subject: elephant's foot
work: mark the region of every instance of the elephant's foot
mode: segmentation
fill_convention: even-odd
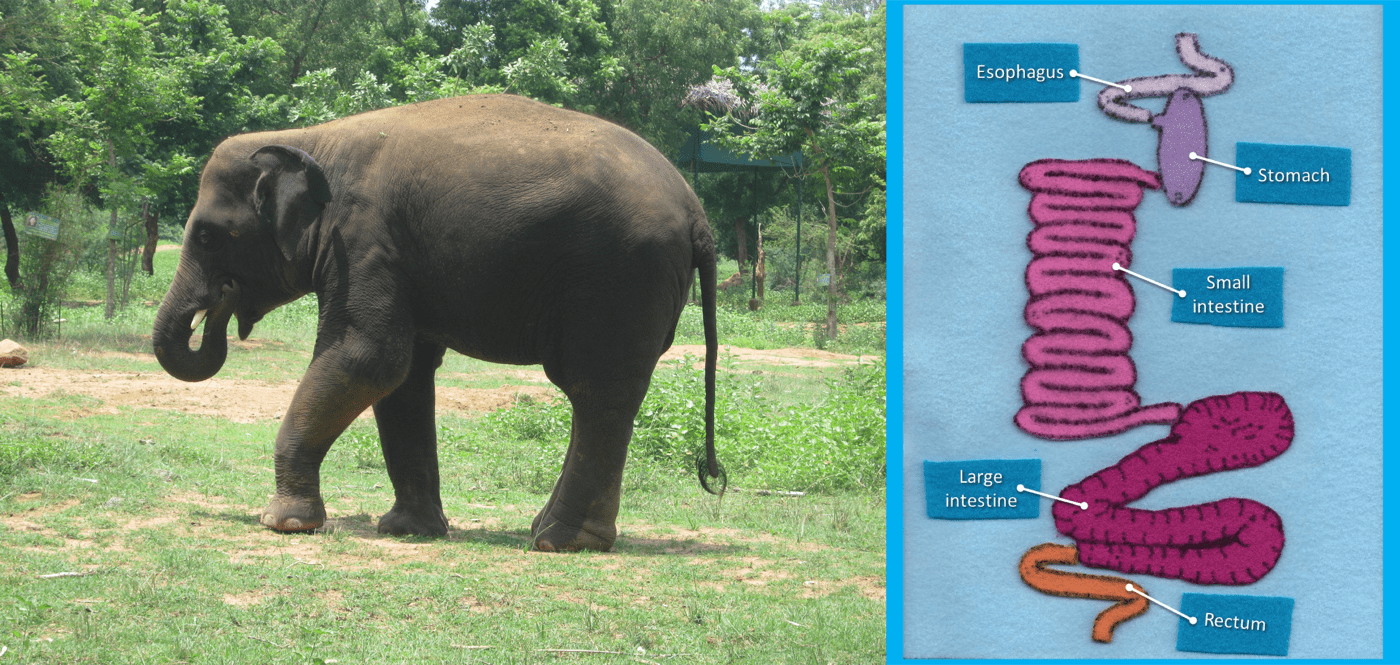
[[[288,497],[279,495],[273,497],[263,512],[260,521],[263,525],[280,532],[298,532],[314,530],[324,525],[326,518],[324,502],[319,498]]]
[[[582,525],[570,525],[554,519],[542,511],[535,519],[532,529],[532,546],[535,550],[550,552],[590,550],[606,552],[610,550],[616,538],[617,533],[615,524],[605,524],[586,519]]]
[[[392,509],[380,518],[377,531],[382,534],[397,535],[413,535],[439,537],[447,534],[448,522],[443,510],[435,505],[407,506],[397,502]]]

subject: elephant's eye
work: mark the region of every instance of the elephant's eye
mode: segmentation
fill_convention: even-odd
[[[212,232],[209,229],[199,230],[197,240],[202,249],[209,252],[217,252],[224,248],[225,240],[223,234]]]

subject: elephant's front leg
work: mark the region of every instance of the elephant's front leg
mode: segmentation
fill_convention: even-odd
[[[346,350],[340,346],[318,353],[297,389],[278,433],[274,453],[276,492],[260,517],[263,525],[282,532],[307,531],[321,527],[325,521],[325,508],[319,489],[320,466],[332,443],[364,410],[391,392],[403,381],[409,366],[408,343],[397,349],[388,344],[379,344],[377,349]]]
[[[435,422],[435,397],[434,372],[441,363],[445,348],[441,345],[420,341],[415,343],[412,362],[408,377],[395,391],[374,404],[374,410],[387,470],[395,490],[395,505],[379,520],[378,531],[386,534],[440,536],[447,534],[448,523],[442,508]]]

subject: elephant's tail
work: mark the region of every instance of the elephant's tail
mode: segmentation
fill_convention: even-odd
[[[716,376],[718,348],[716,315],[717,297],[717,286],[716,251],[708,223],[702,218],[693,228],[693,265],[698,269],[701,292],[702,315],[706,349],[705,362],[705,451],[702,457],[697,458],[697,470],[701,487],[711,494],[722,495],[727,485],[727,476],[723,467],[717,460],[714,441],[714,431],[716,391]],[[718,479],[718,490],[711,487],[710,478]]]

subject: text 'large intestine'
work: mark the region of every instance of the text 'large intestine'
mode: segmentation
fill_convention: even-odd
[[[1199,189],[1204,172],[1204,162],[1191,159],[1192,152],[1201,157],[1208,157],[1207,126],[1202,98],[1222,93],[1230,88],[1234,80],[1234,69],[1224,61],[1201,52],[1196,34],[1180,33],[1175,38],[1178,59],[1196,73],[1191,75],[1173,74],[1122,80],[1117,85],[1129,87],[1130,91],[1114,86],[1107,87],[1098,94],[1097,102],[1102,111],[1111,117],[1128,122],[1149,123],[1160,132],[1158,147],[1158,163],[1168,201],[1175,206],[1184,206],[1193,199]],[[1154,117],[1150,111],[1128,103],[1132,100],[1155,97],[1168,97],[1164,111]]]
[[[1130,244],[1137,228],[1133,212],[1141,201],[1143,188],[1160,188],[1158,176],[1124,160],[1100,159],[1073,161],[1046,159],[1029,164],[1020,171],[1020,184],[1033,193],[1028,214],[1035,225],[1026,242],[1034,256],[1024,276],[1030,296],[1024,318],[1036,332],[1022,346],[1022,354],[1030,366],[1020,382],[1024,405],[1014,418],[1018,427],[1035,436],[1055,440],[1076,440],[1111,435],[1142,425],[1174,423],[1182,410],[1175,402],[1143,406],[1134,388],[1137,373],[1129,354],[1133,338],[1126,324],[1135,307],[1134,295],[1123,274],[1112,269],[1114,263],[1131,266]]]

